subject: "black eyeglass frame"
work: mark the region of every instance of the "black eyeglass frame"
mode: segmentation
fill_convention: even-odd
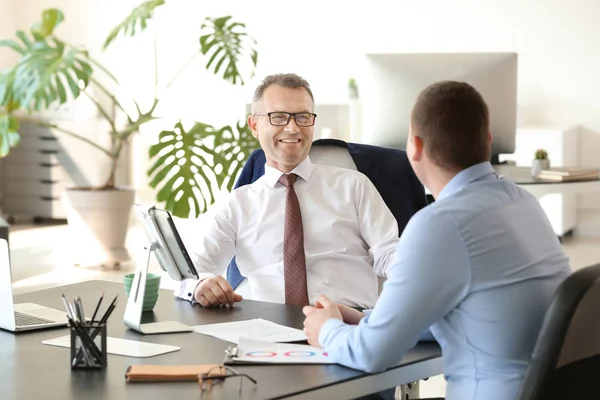
[[[301,112],[293,113],[282,111],[273,111],[275,112],[263,113],[253,113],[254,116],[268,116],[270,124],[274,126],[287,126],[290,122],[293,117],[297,126],[302,127],[310,127],[315,125],[317,114],[308,112]],[[297,115],[301,115],[303,114],[307,114],[312,116],[312,123],[309,125],[303,125],[299,124],[296,118]],[[287,121],[283,124],[273,124],[271,117],[272,114],[287,114]]]

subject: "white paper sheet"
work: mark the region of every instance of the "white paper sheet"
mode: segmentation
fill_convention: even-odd
[[[258,318],[250,320],[240,321],[225,323],[211,324],[194,326],[195,332],[211,336],[234,343],[238,343],[240,337],[255,339],[267,342],[287,342],[307,340],[306,336],[302,330],[288,327],[266,320]]]
[[[261,363],[294,364],[334,364],[335,362],[331,360],[323,349],[307,345],[303,345],[283,343],[272,343],[250,339],[242,337],[239,341],[237,353],[237,357],[233,359],[233,363]]]
[[[109,337],[107,337],[107,353],[111,354],[142,358],[154,356],[180,350],[180,347],[175,346],[151,343],[132,340]],[[70,334],[53,339],[42,341],[42,344],[54,346],[70,348]]]

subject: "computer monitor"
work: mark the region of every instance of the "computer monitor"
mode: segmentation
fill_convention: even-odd
[[[362,142],[381,146],[405,149],[408,135],[410,113],[418,95],[427,85],[444,80],[466,81],[479,91],[489,107],[491,131],[493,136],[492,147],[493,160],[500,153],[513,153],[515,148],[517,101],[517,53],[396,53],[394,54],[367,54],[357,80],[359,84],[362,110]]]

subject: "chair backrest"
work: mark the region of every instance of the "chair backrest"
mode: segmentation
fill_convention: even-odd
[[[357,167],[349,153],[347,148],[334,146],[312,146],[309,153],[309,156],[312,162],[316,164],[345,168],[353,170],[357,170]]]
[[[517,400],[590,399],[600,398],[600,386],[596,380],[600,374],[600,263],[574,272],[558,287],[547,312],[534,349],[531,360]]]
[[[347,148],[335,146],[320,145],[322,146],[312,146],[309,155],[311,161],[317,164],[357,170],[357,167],[349,153]],[[380,276],[378,278],[378,293],[380,294],[383,288],[383,284],[386,279]]]

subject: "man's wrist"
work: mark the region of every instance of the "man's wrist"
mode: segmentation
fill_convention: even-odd
[[[330,318],[323,323],[319,332],[318,339],[319,344],[323,347],[331,331],[336,329],[346,324],[341,320],[337,318]]]
[[[192,304],[197,304],[200,303],[196,300],[195,295],[199,285],[204,281],[210,277],[208,276],[205,277],[200,279],[199,279],[194,287],[194,288],[191,294],[191,300]],[[190,295],[190,293],[187,294]]]

